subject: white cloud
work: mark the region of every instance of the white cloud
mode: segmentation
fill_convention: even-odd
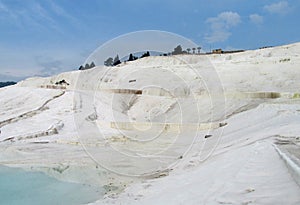
[[[48,28],[50,26],[54,28],[54,20],[49,16],[47,11],[38,3],[34,2],[29,4],[28,7],[14,7],[12,8],[0,1],[0,18],[1,18],[7,23],[23,28],[29,25],[32,29],[32,27],[39,28],[46,28],[46,23]]]
[[[263,16],[262,16],[258,14],[251,14],[249,17],[250,21],[253,23],[258,25],[263,23],[264,19]]]
[[[6,16],[7,16],[15,22],[17,22],[17,15],[14,14],[11,9],[8,8],[7,5],[5,5],[1,0],[0,2],[0,18],[3,18],[1,19],[6,20]]]
[[[210,24],[211,33],[204,38],[208,41],[208,43],[221,42],[226,41],[231,35],[230,29],[236,26],[241,22],[241,18],[239,14],[235,12],[227,11],[229,12],[223,12],[221,13],[216,17],[209,18],[205,21]]]
[[[4,5],[0,0],[0,11],[8,12],[7,11],[7,9],[6,5]]]
[[[264,9],[270,13],[275,14],[284,14],[288,13],[291,9],[288,2],[286,1],[282,1],[272,4],[264,6]]]
[[[50,6],[53,12],[57,15],[65,18],[72,22],[75,25],[82,26],[82,24],[77,20],[79,19],[77,19],[71,15],[62,7],[57,4],[53,1],[48,1],[48,3]]]
[[[18,80],[23,79],[29,76],[44,76],[56,74],[67,71],[72,70],[78,69],[79,65],[83,63],[86,57],[81,56],[76,47],[72,48],[65,49],[56,47],[45,49],[17,48],[11,46],[9,47],[0,47],[0,81]]]
[[[24,6],[17,5],[12,7],[11,5],[5,4],[0,0],[0,19],[2,21],[21,28],[27,28],[29,27],[36,30],[45,30],[51,28],[51,29],[63,34],[64,32],[64,28],[60,22],[60,18],[64,18],[68,20],[68,24],[69,23],[78,27],[81,25],[78,20],[78,19],[74,17],[69,14],[61,7],[53,2],[49,0],[49,1],[43,3],[35,1],[32,1]]]

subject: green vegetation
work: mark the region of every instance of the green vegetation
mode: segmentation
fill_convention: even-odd
[[[300,93],[295,93],[293,96],[293,98],[300,98]]]
[[[122,63],[121,60],[120,61],[118,54],[114,59],[111,57],[110,57],[106,60],[104,61],[104,65],[107,66],[114,66],[118,65]],[[140,58],[142,58],[150,56],[150,52],[148,51],[144,53],[139,57],[133,55],[135,54],[130,53],[128,58],[129,59],[123,62],[125,62],[134,61]]]
[[[95,67],[95,63],[93,62],[92,61],[89,65],[88,62],[85,66],[81,65],[79,68],[79,70],[85,70],[90,69],[94,67]]]
[[[278,62],[282,63],[285,62],[289,62],[290,60],[290,58],[284,58],[286,59],[282,59]]]

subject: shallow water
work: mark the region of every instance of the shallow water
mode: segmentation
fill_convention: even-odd
[[[11,205],[41,205],[39,204],[48,205],[75,205],[84,204],[96,201],[98,199],[103,195],[103,192],[98,188],[87,185],[65,182],[60,181],[54,178],[48,176],[40,172],[28,172],[21,169],[15,168],[11,168],[3,166],[0,166],[0,204]]]

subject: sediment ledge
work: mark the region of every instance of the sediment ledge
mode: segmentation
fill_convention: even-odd
[[[227,123],[214,122],[208,123],[185,123],[187,124],[179,123],[168,123],[148,122],[103,122],[99,121],[96,123],[100,126],[104,126],[109,127],[114,129],[129,130],[145,131],[150,130],[161,130],[168,131],[177,132],[181,130],[194,130],[192,131],[199,130],[203,130],[216,129],[227,125]]]
[[[290,173],[294,179],[296,183],[300,186],[300,159],[296,158],[294,155],[290,154],[287,150],[279,148],[279,146],[274,145],[275,148],[278,153],[286,165]]]

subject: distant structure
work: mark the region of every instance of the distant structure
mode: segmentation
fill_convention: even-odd
[[[223,52],[223,50],[219,48],[220,49],[216,49],[212,50],[212,53],[215,54],[222,54]]]
[[[208,54],[225,54],[234,53],[243,52],[246,50],[236,50],[228,51],[224,51],[220,48],[218,49],[211,50],[213,51],[210,53],[205,53]]]

